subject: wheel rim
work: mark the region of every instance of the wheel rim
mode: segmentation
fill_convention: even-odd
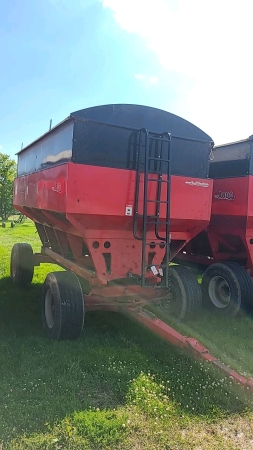
[[[219,276],[215,276],[210,280],[208,288],[208,293],[211,301],[216,307],[221,309],[226,308],[229,304],[231,300],[231,294],[230,287],[228,283],[223,277]]]
[[[51,290],[49,289],[48,289],[45,296],[45,317],[48,328],[51,329],[54,327],[55,321],[55,304],[53,295]]]

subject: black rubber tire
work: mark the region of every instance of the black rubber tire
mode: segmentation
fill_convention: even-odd
[[[41,299],[41,313],[43,329],[47,337],[53,340],[71,340],[78,339],[82,332],[84,324],[84,318],[85,314],[83,292],[77,276],[68,270],[63,272],[53,272],[48,274],[43,285]]]
[[[6,223],[4,222],[2,222],[2,228],[6,228]]]
[[[13,246],[11,254],[10,269],[10,275],[12,279],[13,283],[19,286],[25,286],[29,285],[32,281],[33,276],[34,272],[34,265],[33,250],[30,244],[26,243],[18,243]]]
[[[235,262],[224,262],[220,263],[215,263],[207,268],[203,275],[202,282],[202,287],[203,305],[209,309],[218,310],[223,314],[228,316],[235,317],[242,311],[248,311],[252,309],[253,301],[253,284],[251,279],[245,268]],[[227,297],[227,300],[223,302],[222,294],[223,298]],[[223,295],[226,289],[228,295]],[[215,286],[218,287],[214,293]],[[220,284],[220,290],[218,288]]]
[[[14,228],[15,227],[15,223],[13,222],[11,222],[11,228]]]
[[[197,281],[196,277],[188,267],[177,265],[169,266],[169,296],[171,299],[161,301],[157,306],[162,312],[170,315],[180,321],[186,321],[196,316],[200,309],[202,304],[202,300],[201,287]]]

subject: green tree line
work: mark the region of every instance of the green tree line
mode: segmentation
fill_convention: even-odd
[[[0,153],[0,216],[3,221],[8,220],[8,217],[14,212],[13,203],[13,183],[16,176],[17,170],[17,165],[15,161],[11,159],[9,155]]]

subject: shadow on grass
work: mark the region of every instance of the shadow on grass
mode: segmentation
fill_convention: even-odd
[[[40,296],[41,285],[35,284],[26,290],[14,287],[9,278],[5,278],[0,281],[1,318],[0,323],[0,347],[1,385],[0,400],[2,407],[0,411],[0,437],[7,439],[26,433],[44,431],[46,423],[57,423],[75,411],[86,410],[90,408],[106,408],[111,409],[126,404],[127,395],[133,379],[138,378],[142,372],[153,374],[157,383],[162,383],[169,398],[179,406],[182,413],[209,416],[242,412],[248,403],[246,396],[240,391],[233,393],[233,389],[223,378],[221,374],[204,365],[200,365],[183,353],[163,341],[133,321],[119,314],[102,312],[91,312],[86,315],[84,332],[80,340],[73,342],[53,342],[44,337],[41,329],[38,300]]]
[[[40,284],[33,284],[28,288],[21,288],[14,285],[10,277],[0,279],[0,303],[1,307],[0,324],[0,337],[24,337],[33,334],[38,329],[39,319],[39,301],[41,286]]]

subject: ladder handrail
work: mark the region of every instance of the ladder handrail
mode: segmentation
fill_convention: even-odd
[[[147,224],[154,224],[154,233],[157,240],[161,242],[165,243],[165,257],[159,266],[165,269],[164,277],[165,279],[165,286],[168,286],[168,267],[170,255],[170,190],[171,168],[170,164],[171,144],[171,134],[166,132],[160,133],[151,133],[144,128],[136,131],[136,136],[134,136],[134,142],[132,145],[136,146],[136,151],[135,158],[137,165],[136,184],[134,208],[133,233],[135,238],[142,241],[141,285],[145,287],[145,277],[147,269],[151,267],[146,262],[147,248]],[[150,182],[155,182],[157,187],[155,200],[148,198],[148,188]],[[143,177],[143,205],[142,214],[139,214],[139,205],[140,185]],[[154,203],[156,207],[152,222],[149,221],[148,208],[148,203]],[[166,204],[166,216],[165,221],[160,221],[160,211],[161,203]],[[137,229],[137,223],[138,219],[142,219],[143,223],[142,234],[138,234]],[[166,199],[161,201],[162,187],[163,182],[166,186]],[[159,235],[159,224],[165,225],[165,236]],[[166,173],[164,173],[162,162],[167,163]],[[153,143],[155,143],[154,156],[152,156],[152,151]],[[144,160],[142,153],[144,147]],[[149,177],[151,172],[152,178]]]

